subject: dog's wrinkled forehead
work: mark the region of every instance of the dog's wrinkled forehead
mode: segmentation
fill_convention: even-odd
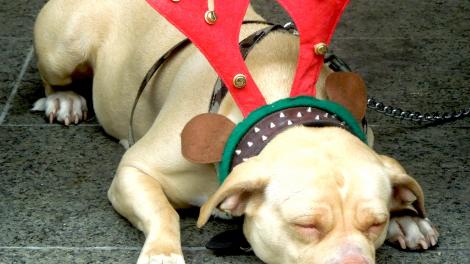
[[[375,153],[356,138],[344,130],[337,128],[316,128],[298,127],[287,131],[280,135],[269,144],[258,157],[262,161],[269,161],[270,166],[265,168],[271,179],[266,192],[268,198],[274,202],[278,202],[291,196],[304,197],[311,199],[320,199],[325,196],[329,196],[332,189],[344,200],[352,195],[365,198],[382,198],[387,199],[389,191],[381,188],[372,188],[372,186],[391,186],[385,169]],[[311,133],[315,133],[316,139],[312,138]],[[296,140],[291,140],[295,134]],[[357,193],[353,190],[363,190]],[[318,140],[319,136],[324,140]]]
[[[290,174],[270,181],[265,190],[264,195],[266,205],[272,208],[276,208],[287,220],[303,215],[319,213],[333,217],[337,217],[345,213],[343,210],[337,211],[338,208],[355,210],[358,208],[370,208],[376,211],[385,211],[391,194],[391,190],[388,179],[381,174],[378,170],[374,173],[370,173],[369,177],[362,177],[362,174],[351,172],[345,173],[341,171],[313,173],[304,173],[305,177],[299,174],[293,176],[293,173],[300,173],[294,169]]]

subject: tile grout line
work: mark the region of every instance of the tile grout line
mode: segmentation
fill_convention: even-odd
[[[141,251],[142,247],[108,246],[86,247],[77,247],[69,246],[70,247],[63,246],[23,246],[25,247],[19,246],[0,246],[0,250],[54,250],[77,251],[95,251],[93,250],[101,251],[124,250]],[[187,246],[182,248],[183,251],[192,252],[207,251],[211,251],[204,247],[195,247]],[[438,251],[470,251],[470,248],[439,248]]]
[[[31,46],[26,57],[16,81],[12,89],[3,109],[3,111],[0,116],[0,125],[2,125],[11,107],[12,102],[17,93],[19,87],[21,83],[33,56],[34,47],[32,46]]]
[[[0,127],[37,127],[41,128],[46,127],[65,127],[65,125],[59,124],[5,124],[1,125],[0,123]],[[72,125],[68,127],[101,127],[101,125],[99,124],[79,124],[77,125]]]
[[[136,247],[115,247],[111,246],[93,247],[76,247],[70,246],[72,247],[58,246],[23,246],[25,247],[19,246],[1,246],[0,250],[89,250],[139,250],[142,248]]]
[[[25,247],[17,246],[0,246],[0,250],[64,250],[68,251],[72,250],[79,251],[90,251],[97,250],[101,251],[124,250],[140,251],[143,247],[124,247],[126,246],[120,247],[111,246],[83,247],[77,247],[69,246],[71,247],[57,246],[23,246]],[[182,247],[183,251],[195,252],[200,251],[204,251],[208,250],[204,247]]]

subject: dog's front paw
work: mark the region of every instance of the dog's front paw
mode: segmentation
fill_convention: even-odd
[[[63,91],[54,93],[45,98],[42,98],[35,102],[33,107],[30,111],[45,111],[45,113],[48,118],[50,123],[52,123],[56,120],[68,126],[72,123],[78,124],[82,120],[86,120],[88,111],[86,102],[85,98],[72,91]]]
[[[399,217],[391,217],[390,224],[388,229],[387,240],[393,244],[400,246],[402,249],[417,250],[425,250],[437,244],[439,234],[433,224],[426,218],[415,217],[409,216],[403,216]]]
[[[172,237],[161,235],[157,236],[151,235],[155,233],[150,232],[143,247],[137,262],[137,264],[186,264],[183,257],[180,243],[177,238],[172,239]]]
[[[136,264],[185,264],[185,262],[183,256],[175,254],[167,255],[162,254],[158,255],[150,255],[143,253],[141,253],[141,255],[138,260]]]

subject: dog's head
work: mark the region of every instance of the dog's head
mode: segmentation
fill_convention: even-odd
[[[218,190],[201,209],[198,226],[204,226],[215,207],[237,216],[245,215],[244,233],[259,258],[268,263],[374,263],[375,251],[385,240],[391,212],[413,210],[417,215],[424,216],[423,194],[420,187],[394,159],[379,155],[358,138],[346,130],[335,127],[310,127],[298,126],[287,129],[273,138],[259,154],[236,166]],[[183,134],[183,154],[195,161],[203,163],[217,160],[223,148],[225,140],[233,126],[227,119],[220,116],[216,118],[204,115],[190,122]],[[366,96],[364,83],[357,77],[350,74],[332,74],[325,80],[328,99],[344,104],[359,121],[364,117]]]
[[[296,127],[285,131],[272,140],[259,155],[235,167],[223,184],[201,209],[198,226],[204,226],[213,209],[217,207],[234,215],[245,215],[244,233],[259,258],[268,263],[374,263],[375,249],[384,242],[391,212],[406,210],[413,210],[419,215],[424,215],[423,194],[420,187],[395,160],[376,154],[372,149],[348,132],[340,128],[328,127],[320,128]]]

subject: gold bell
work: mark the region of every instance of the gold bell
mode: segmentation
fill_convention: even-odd
[[[324,55],[328,52],[328,48],[327,44],[323,43],[319,43],[314,46],[314,50],[316,55]]]
[[[247,83],[247,80],[245,75],[241,74],[237,74],[233,79],[233,84],[236,88],[240,89],[245,87]]]
[[[217,19],[215,11],[214,11],[208,10],[210,11],[206,11],[205,16],[205,21],[209,24],[211,24],[209,25],[215,24],[215,23]]]

